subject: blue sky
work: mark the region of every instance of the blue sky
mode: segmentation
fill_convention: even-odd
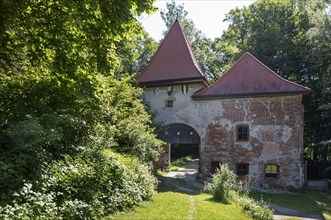
[[[225,14],[229,12],[233,8],[237,7],[241,8],[249,5],[255,1],[253,0],[189,0],[185,0],[183,1],[174,1],[178,4],[184,4],[185,9],[188,13],[187,18],[192,19],[198,29],[202,31],[206,36],[212,39],[216,37],[220,37],[223,31],[228,27],[228,23],[224,22]],[[163,38],[162,33],[167,28],[161,18],[159,10],[158,12],[152,15],[144,15],[139,19],[143,25],[145,29],[155,40],[159,40]],[[166,3],[171,3],[171,1],[165,0],[156,0],[154,6],[161,9],[166,9]]]

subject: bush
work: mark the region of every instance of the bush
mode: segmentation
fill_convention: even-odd
[[[244,181],[236,181],[236,175],[230,170],[226,164],[220,166],[220,168],[214,176],[213,174],[213,179],[211,183],[207,183],[204,190],[208,193],[212,194],[214,199],[221,202],[225,203],[229,203],[233,201],[237,203],[242,207],[244,212],[251,216],[252,218],[260,220],[266,220],[273,219],[273,210],[269,209],[267,205],[262,200],[258,202],[248,196],[250,191],[249,188],[249,177]]]
[[[125,208],[130,207],[145,199],[149,199],[155,192],[157,181],[152,175],[149,167],[143,164],[138,160],[132,157],[126,158],[110,151],[107,154],[94,151],[86,151],[74,157],[66,155],[63,160],[51,164],[48,170],[42,177],[41,182],[29,183],[25,183],[21,191],[15,194],[12,203],[0,208],[0,214],[5,219],[99,219],[103,216]]]
[[[226,203],[230,203],[234,189],[235,189],[236,177],[234,173],[230,170],[226,164],[221,164],[219,169],[215,175],[213,175],[213,180],[211,183],[207,183],[204,190],[208,193],[212,194],[214,199],[221,202]]]
[[[246,213],[254,219],[261,220],[272,220],[273,218],[273,210],[272,210],[269,208],[268,207],[263,200],[259,201],[260,202],[253,200],[255,199],[250,198],[247,196],[236,196],[236,202],[242,207],[244,212]]]

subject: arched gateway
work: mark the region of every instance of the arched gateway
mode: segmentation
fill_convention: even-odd
[[[197,132],[191,127],[185,124],[175,123],[176,124],[171,124],[166,126],[166,130],[164,136],[161,138],[166,142],[172,144],[200,144],[200,138]]]
[[[179,123],[174,123],[166,126],[165,132],[161,138],[167,144],[164,146],[164,150],[159,161],[155,163],[155,166],[162,168],[168,168],[173,160],[181,158],[181,157],[190,156],[193,158],[200,158],[200,139],[199,135],[194,128],[188,125]]]
[[[160,161],[170,164],[171,151],[175,150],[174,146],[178,147],[178,155],[183,150],[192,150],[197,149],[199,160],[199,172],[201,177],[207,177],[213,172],[215,164],[226,163],[239,176],[249,175],[254,186],[268,185],[277,186],[302,186],[304,182],[303,145],[303,123],[304,103],[311,93],[309,89],[284,79],[280,77],[251,54],[246,53],[217,81],[212,86],[207,80],[194,56],[180,23],[176,20],[148,65],[138,78],[138,84],[144,89],[144,98],[156,116],[154,120],[167,125],[163,140],[168,143],[165,147],[165,153]]]

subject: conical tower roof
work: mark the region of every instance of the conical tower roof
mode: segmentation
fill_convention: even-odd
[[[192,95],[192,97],[198,99],[209,99],[218,98],[235,97],[256,96],[260,96],[282,94],[310,94],[311,90],[305,87],[282,78],[266,66],[251,54],[246,52],[219,80],[212,85]]]
[[[204,82],[206,85],[210,85],[203,74],[198,64],[190,46],[187,40],[180,22],[179,22],[177,18],[173,25],[170,29],[163,41],[160,45],[154,56],[147,67],[140,75],[138,78],[138,83],[143,86],[149,86],[176,83],[174,82],[200,81]]]

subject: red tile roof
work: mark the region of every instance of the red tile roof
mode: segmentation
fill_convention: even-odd
[[[179,81],[183,81],[198,80],[203,81],[206,85],[210,85],[203,74],[199,66],[187,40],[184,33],[183,29],[180,24],[180,23],[177,19],[160,45],[157,51],[147,67],[140,75],[138,78],[138,83],[141,85],[152,85],[172,82]]]
[[[192,96],[192,98],[203,99],[230,97],[255,96],[278,94],[307,94],[311,93],[311,90],[305,87],[282,78],[249,53],[245,53],[219,80],[212,85],[204,89],[199,91]]]

